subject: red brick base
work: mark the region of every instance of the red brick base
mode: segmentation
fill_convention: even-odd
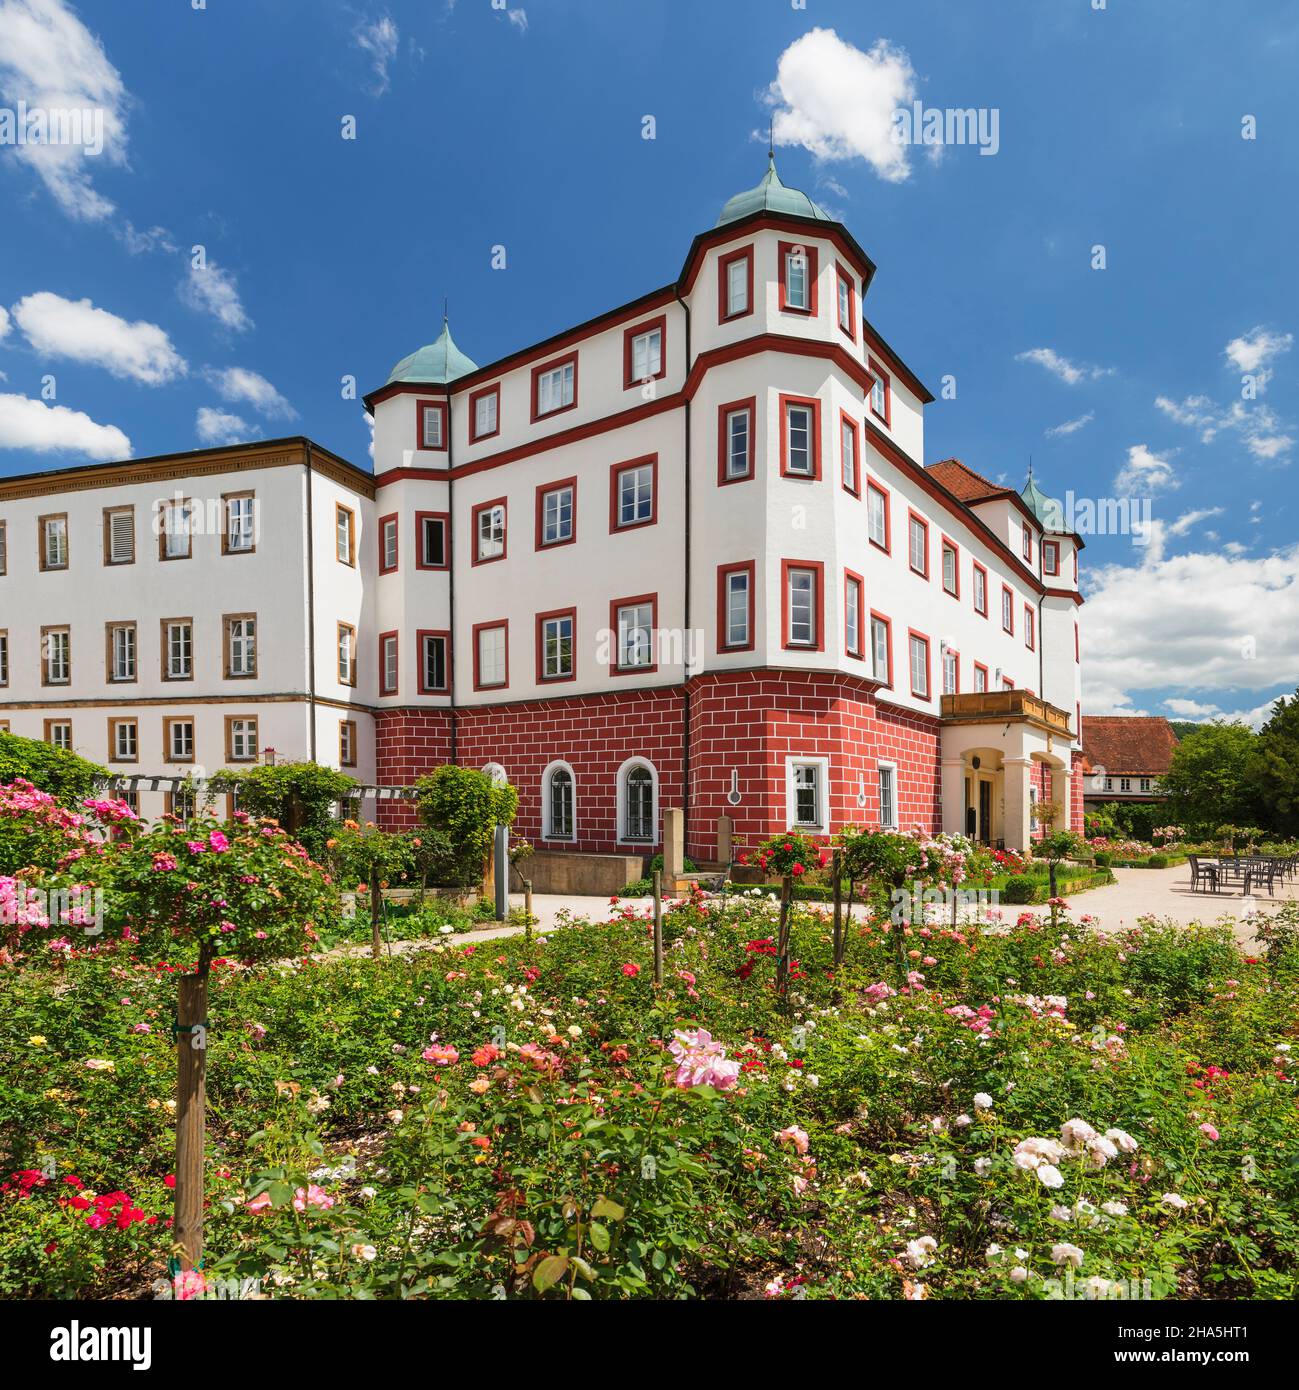
[[[689,788],[687,853],[702,863],[716,860],[717,817],[728,814],[742,842],[754,843],[786,829],[786,756],[828,758],[831,829],[878,822],[877,767],[880,760],[896,763],[900,825],[935,831],[940,827],[939,723],[935,717],[904,712],[876,703],[872,684],[847,675],[760,670],[732,674],[711,672],[673,689],[648,689],[460,709],[384,709],[376,714],[378,782],[402,785],[452,757],[452,718],[455,722],[455,761],[468,767],[499,763],[520,794],[516,831],[542,849],[541,781],[548,764],[560,759],[572,766],[576,784],[576,840],[552,847],[591,852],[628,851],[617,842],[617,773],[630,757],[646,758],[657,771],[660,808],[682,806],[688,720]],[[380,822],[393,829],[413,821],[413,809],[399,803],[381,803]],[[734,782],[741,798],[735,807],[726,800]]]

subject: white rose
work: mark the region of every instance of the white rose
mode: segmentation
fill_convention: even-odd
[[[975,1109],[984,1110],[992,1108],[994,1102],[991,1095],[984,1092],[974,1094],[973,1102]]]
[[[1110,1216],[1115,1217],[1122,1217],[1127,1215],[1128,1209],[1124,1203],[1116,1201],[1110,1201],[1101,1205],[1101,1211]]]
[[[1137,1141],[1129,1134],[1122,1129],[1112,1127],[1105,1131],[1105,1138],[1113,1142],[1121,1152],[1130,1154],[1136,1152],[1139,1146]]]
[[[1096,1136],[1096,1131],[1082,1119],[1076,1118],[1068,1121],[1061,1127],[1061,1140],[1068,1149],[1075,1150]]]
[[[1175,1193],[1164,1193],[1160,1200],[1161,1205],[1174,1210],[1184,1210],[1188,1205],[1187,1200]]]
[[[1084,1252],[1078,1247],[1066,1242],[1053,1245],[1051,1255],[1053,1262],[1059,1265],[1067,1263],[1076,1269],[1081,1267],[1084,1259]]]
[[[1022,1284],[1028,1280],[1028,1270],[1022,1266],[1015,1266],[1010,1273],[1010,1278],[1013,1283],[1018,1284]]]
[[[1036,1169],[1036,1175],[1041,1184],[1049,1189],[1057,1189],[1063,1186],[1064,1182],[1063,1176],[1058,1168],[1050,1164],[1043,1164]]]

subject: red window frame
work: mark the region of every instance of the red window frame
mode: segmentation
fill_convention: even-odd
[[[382,696],[398,695],[400,685],[400,647],[398,630],[379,633],[378,644],[378,693]],[[390,639],[395,645],[396,659],[395,664],[395,684],[390,687],[385,686],[385,646]]]
[[[857,421],[848,412],[840,409],[840,448],[841,482],[843,489],[855,497],[861,497],[861,479],[862,465],[860,431]],[[849,486],[845,476],[843,442],[845,425],[851,432],[853,447],[854,474],[855,486]]]
[[[560,414],[576,408],[579,400],[579,353],[575,350],[537,365],[532,369],[530,383],[530,423],[536,423],[541,420],[548,420]],[[573,399],[570,404],[558,407],[543,414],[538,411],[538,389],[541,376],[564,366],[571,362],[573,367]]]
[[[780,476],[801,481],[820,481],[822,474],[822,447],[820,417],[820,402],[818,398],[782,393],[779,397],[779,428],[780,432],[779,453]],[[788,467],[788,406],[810,406],[812,419],[811,432],[812,473],[791,472]]]
[[[624,330],[623,352],[624,364],[624,390],[643,385],[646,380],[662,380],[666,375],[668,340],[666,314],[661,314],[650,319],[642,321]],[[632,346],[634,337],[659,329],[661,337],[660,370],[651,377],[645,378],[634,378],[632,374],[633,370],[633,353]]]
[[[501,561],[507,557],[509,531],[507,498],[503,496],[475,505],[471,510],[471,565],[476,566]],[[479,539],[478,520],[481,513],[498,506],[504,510],[504,518],[502,551],[499,555],[479,558]]]
[[[779,241],[778,249],[779,308],[781,312],[801,315],[807,317],[815,317],[818,311],[818,274],[819,268],[818,247],[802,242]],[[788,253],[803,250],[807,262],[808,290],[808,308],[791,307],[787,302],[786,270]]]
[[[501,423],[500,412],[500,384],[497,383],[471,393],[468,402],[469,416],[468,420],[469,440],[470,444],[499,435]],[[479,433],[476,428],[477,404],[479,400],[492,395],[496,396],[496,428],[490,431]]]
[[[418,400],[416,404],[417,426],[416,450],[426,452],[448,452],[449,418],[449,408],[447,400]],[[441,433],[442,442],[440,446],[429,446],[424,443],[425,433],[424,423],[426,414],[432,410],[439,412],[442,418]]]
[[[977,585],[972,584],[972,603],[975,613],[988,619],[989,614],[988,596],[989,592],[988,573],[986,567],[976,561],[972,561],[973,570],[983,576],[983,608],[979,607],[977,601]]]
[[[718,258],[718,323],[732,322],[754,313],[754,244],[750,243],[744,247]],[[727,291],[729,265],[743,259],[747,264],[747,308],[730,315],[727,311]]]
[[[499,619],[474,624],[471,629],[473,672],[473,687],[475,691],[484,690],[497,690],[509,688],[509,619]],[[482,631],[495,628],[503,629],[505,634],[504,650],[505,662],[505,679],[503,683],[484,686],[480,679],[480,646],[479,635]]]
[[[644,594],[611,599],[609,628],[613,643],[613,658],[609,666],[610,676],[651,674],[657,671],[658,593]],[[621,608],[646,604],[651,605],[652,660],[650,664],[623,667],[619,665],[620,650],[618,613]]]
[[[990,690],[990,674],[988,668],[985,664],[978,662],[973,662],[973,671],[977,672],[982,671],[984,678],[983,694]]]
[[[867,407],[876,418],[882,421],[886,428],[891,428],[891,379],[889,374],[882,368],[874,357],[869,357],[868,362],[868,369],[871,374],[882,380],[884,388],[884,400],[885,408],[883,416],[875,410],[873,402],[873,391],[867,390],[865,398]]]
[[[717,609],[716,650],[720,654],[754,650],[755,642],[756,561],[751,560],[717,566]],[[748,577],[748,619],[747,623],[748,641],[742,644],[728,644],[725,639],[727,631],[727,600],[726,583],[728,575],[740,572],[746,573]]]
[[[1034,534],[1029,524],[1024,521],[1023,526],[1022,553],[1023,559],[1031,565],[1033,561],[1033,550]]]
[[[837,326],[855,343],[857,339],[856,326],[857,319],[856,306],[856,289],[854,277],[842,263],[836,260],[836,293],[835,314]],[[840,284],[848,286],[848,309],[849,323],[846,329],[839,318],[839,288]]]
[[[626,532],[657,524],[658,519],[659,481],[658,454],[656,453],[610,465],[609,534]],[[619,524],[619,479],[621,474],[633,468],[638,468],[649,464],[652,470],[651,484],[652,494],[651,514],[648,519]]]
[[[1024,635],[1026,647],[1030,650],[1035,650],[1036,636],[1036,628],[1034,610],[1027,601],[1024,605]]]
[[[575,680],[577,667],[577,627],[575,607],[567,607],[536,614],[534,630],[535,662],[536,685],[552,685]],[[544,675],[544,657],[543,626],[546,621],[566,617],[571,620],[572,628],[570,659],[570,671],[568,675],[548,676]]]
[[[437,571],[450,569],[451,535],[450,512],[416,511],[415,516],[415,553],[417,569]],[[423,528],[425,519],[440,520],[443,525],[443,537],[444,563],[440,565],[424,562]]]
[[[909,627],[907,657],[909,686],[911,697],[928,702],[932,701],[932,645],[929,635]],[[925,646],[925,663],[926,693],[920,693],[914,689],[911,655],[911,645],[913,638],[923,642]]]
[[[869,651],[869,663],[872,680],[879,680],[874,671],[874,649],[873,624],[877,621],[884,623],[888,635],[887,644],[887,678],[881,683],[887,688],[892,689],[894,685],[894,671],[891,618],[881,612],[871,609],[869,617],[870,629],[868,633]]]
[[[930,578],[930,541],[929,524],[926,518],[912,508],[908,508],[907,553],[908,566],[911,571],[923,577],[927,582]],[[924,530],[924,560],[925,564],[923,569],[917,569],[911,559],[911,543],[910,539],[912,522],[918,522]]]
[[[1003,631],[1012,636],[1015,632],[1015,619],[1013,603],[1014,595],[1009,586],[1002,584],[1002,609],[1001,613],[1002,621],[1001,626]],[[1005,602],[1008,595],[1010,599],[1009,607]],[[1006,625],[1007,612],[1009,616],[1009,626]]]
[[[820,561],[789,559],[781,559],[781,640],[782,648],[795,651],[824,651],[824,620],[825,608],[824,563]],[[816,577],[815,625],[816,629],[815,641],[811,644],[790,642],[789,574],[791,570],[812,570]]]
[[[452,688],[452,651],[451,634],[449,630],[421,629],[416,631],[417,675],[417,689],[421,695],[450,695]],[[445,642],[446,688],[437,689],[427,686],[425,679],[426,665],[424,658],[424,640],[431,637],[441,637]]]
[[[960,595],[960,547],[953,539],[940,531],[940,586],[945,594],[959,601]],[[943,550],[950,547],[954,555],[954,563],[953,570],[955,589],[948,589],[945,583],[943,563]]]
[[[756,439],[756,396],[721,404],[718,408],[718,482],[720,486],[751,480],[755,477]],[[726,473],[729,456],[728,416],[741,411],[747,412],[749,418],[748,437],[748,470],[745,474],[729,478]]]
[[[399,514],[395,512],[379,517],[377,525],[378,553],[378,573],[381,575],[398,572],[399,567],[400,540],[399,535]],[[394,539],[394,559],[391,567],[385,564],[386,547],[385,542],[385,529],[390,523],[393,527]]]
[[[944,664],[947,656],[952,656],[955,660],[955,687],[952,693],[957,694],[961,693],[960,676],[960,653],[958,649],[950,648],[944,652],[940,652],[940,682],[945,686],[945,673]],[[944,689],[940,691],[940,695],[947,693]]]
[[[866,482],[867,494],[867,538],[869,543],[887,554],[891,554],[891,491],[877,480],[868,478]],[[884,506],[885,540],[883,546],[870,535],[869,527],[870,523],[869,508],[870,501],[869,494],[872,490],[882,498]]]
[[[1044,538],[1041,545],[1043,570],[1046,575],[1058,576],[1060,572],[1059,563],[1059,541],[1049,541]],[[1048,556],[1053,557],[1052,563],[1048,564]]]
[[[864,628],[868,621],[864,625],[865,602],[865,586],[863,576],[849,569],[844,568],[843,623],[844,648],[847,655],[859,660],[865,659],[865,635]],[[857,590],[857,646],[855,650],[848,643],[847,615],[848,611],[848,592],[854,584]]]
[[[537,485],[535,495],[534,549],[538,551],[545,550],[552,550],[574,543],[577,537],[577,475]],[[548,494],[567,488],[572,489],[572,526],[570,536],[564,539],[546,542],[543,537],[544,523],[544,500]]]
[[[1003,675],[1002,680],[1002,686],[1003,690],[1011,690],[1015,688],[1013,679]]]

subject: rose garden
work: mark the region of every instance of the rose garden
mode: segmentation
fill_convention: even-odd
[[[666,901],[621,897],[603,921],[573,920],[543,936],[516,912],[513,934],[482,936],[492,914],[436,887],[477,884],[495,825],[512,819],[513,793],[476,772],[445,767],[418,783],[419,828],[396,836],[346,818],[347,780],[315,768],[262,768],[238,788],[241,811],[143,825],[76,759],[0,734],[0,1295],[10,1298],[1293,1299],[1299,1291],[1299,1147],[1292,1048],[1299,1037],[1299,918],[1289,905],[1258,913],[1248,955],[1225,923],[1182,927],[1149,919],[1117,934],[1088,925],[1084,891],[1111,859],[1185,853],[1185,840],[1097,845],[1048,833],[1032,860],[997,855],[960,838],[856,829],[818,843],[788,835],[747,851],[751,883]],[[998,902],[963,903],[952,890],[996,890]],[[414,888],[399,906],[384,889]]]

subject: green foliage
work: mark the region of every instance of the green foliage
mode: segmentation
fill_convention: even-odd
[[[1185,736],[1174,749],[1169,770],[1160,780],[1168,798],[1160,814],[1198,833],[1225,822],[1240,823],[1254,819],[1258,806],[1258,792],[1249,775],[1257,737],[1245,724],[1214,721]]]
[[[326,843],[326,860],[341,887],[352,889],[376,882],[381,886],[395,886],[414,872],[420,837],[382,831],[371,825],[363,828],[357,822],[348,820],[337,827]]]
[[[318,858],[323,857],[327,840],[333,830],[335,805],[346,798],[355,784],[353,779],[334,769],[310,762],[284,762],[243,769],[222,769],[210,779],[213,791],[237,791],[239,807],[255,817],[274,820]]]
[[[791,1016],[771,990],[776,904],[748,895],[690,901],[670,910],[664,986],[656,992],[644,909],[538,938],[428,948],[403,957],[214,965],[209,988],[209,1155],[204,1273],[217,1287],[289,1298],[567,1299],[698,1298],[1042,1299],[1061,1296],[1055,1246],[1066,1240],[1083,1252],[1076,1297],[1088,1279],[1150,1281],[1149,1297],[1292,1300],[1299,1294],[1299,1156],[1289,1044],[1299,1003],[1299,935],[1294,908],[1257,924],[1269,959],[1247,960],[1226,927],[1150,923],[1103,937],[1066,920],[914,932],[916,982],[902,991],[884,984],[894,937],[888,922],[859,922],[836,970],[823,908],[792,909]],[[0,1296],[136,1297],[162,1277],[168,1253],[175,1056],[168,1030],[176,983],[128,941],[63,955],[34,950],[6,970],[6,1023],[0,1039]],[[1134,1146],[1112,1157],[1079,1146],[1057,1161],[1059,1188],[1012,1161],[1017,1146],[1077,1118]],[[739,1073],[730,1085],[676,1085],[673,1033],[704,1027]],[[89,1226],[95,1195],[122,1192],[140,1218]]]
[[[652,857],[649,866],[650,873],[656,870],[662,871],[664,867],[664,856],[660,853]],[[682,864],[683,872],[687,873],[696,871],[696,864],[687,856],[683,856]]]
[[[839,835],[844,875],[854,881],[873,880],[887,887],[900,888],[922,872],[925,857],[915,837],[888,830],[847,827]]]
[[[184,826],[166,819],[151,830],[115,848],[109,903],[112,925],[132,928],[140,953],[148,959],[197,965],[202,974],[216,955],[251,961],[306,952],[317,937],[319,928],[339,916],[337,891],[319,865],[281,828],[247,820],[225,823],[199,816]]]
[[[1247,765],[1248,777],[1256,789],[1258,801],[1269,825],[1276,831],[1293,834],[1299,826],[1299,693],[1291,697],[1282,697],[1274,704],[1269,718],[1260,731]]]
[[[65,806],[75,806],[82,800],[95,794],[96,781],[109,775],[107,769],[88,761],[69,751],[57,748],[42,741],[26,738],[0,731],[0,784],[7,784],[19,779],[27,780]]]
[[[1026,904],[1034,902],[1039,892],[1040,882],[1027,875],[1022,875],[1010,878],[1000,890],[1000,900],[1008,904]]]
[[[438,882],[468,884],[480,880],[491,849],[495,826],[512,824],[517,810],[518,791],[507,784],[496,785],[488,775],[474,769],[445,763],[416,781],[418,806],[422,823],[442,837],[447,853],[446,860],[433,866]]]

